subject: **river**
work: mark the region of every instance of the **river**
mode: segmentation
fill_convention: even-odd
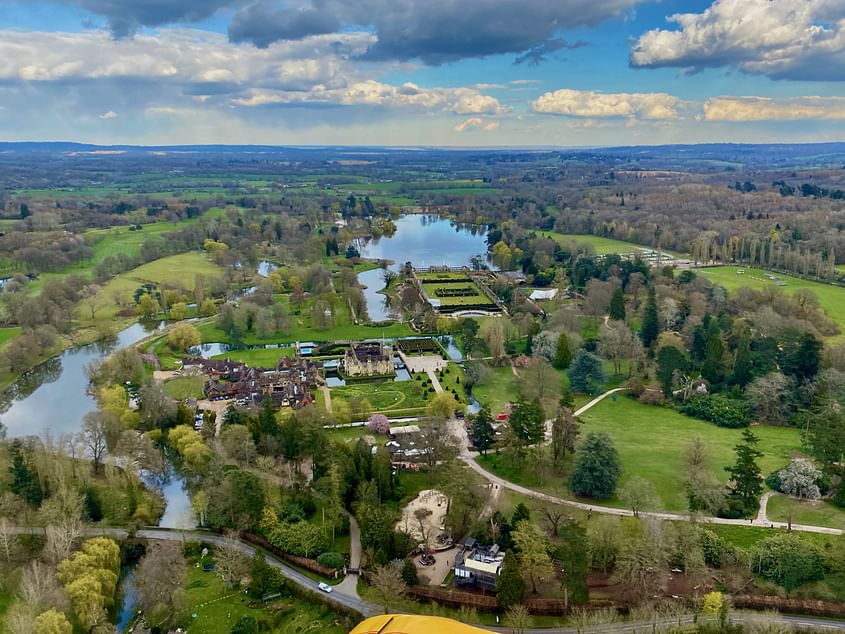
[[[88,379],[84,370],[87,365],[104,359],[115,350],[136,343],[163,326],[163,324],[144,325],[137,323],[117,333],[114,338],[66,351],[60,355],[52,358],[26,373],[0,396],[0,415],[10,437],[49,435],[54,438],[80,432],[83,415],[96,409],[96,401],[88,392]],[[189,498],[182,479],[173,469],[170,478],[161,486],[167,506],[159,526],[171,528],[191,528],[195,526]]]
[[[475,225],[459,225],[449,220],[435,216],[421,215],[406,215],[396,221],[397,230],[393,235],[361,241],[358,246],[361,257],[394,261],[390,269],[398,270],[401,265],[410,261],[417,269],[432,266],[470,266],[472,258],[478,257],[483,262],[487,262],[486,228]],[[390,307],[387,296],[379,292],[385,288],[382,269],[375,269],[358,274],[359,283],[367,287],[364,291],[369,316],[372,321],[382,321],[396,318],[398,314]]]

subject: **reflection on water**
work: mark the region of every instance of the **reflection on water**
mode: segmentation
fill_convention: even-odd
[[[391,268],[396,271],[403,264],[410,261],[417,269],[432,266],[470,266],[472,258],[478,258],[482,262],[487,262],[486,226],[457,224],[437,216],[417,215],[406,215],[396,221],[397,231],[391,236],[362,240],[358,247],[361,257],[393,261]],[[385,288],[380,268],[358,274],[359,283],[368,287],[364,292],[369,316],[372,321],[381,321],[397,317],[385,300],[385,296],[377,292]]]
[[[43,363],[26,373],[0,396],[0,411],[10,437],[39,435],[46,431],[55,436],[78,432],[83,416],[96,408],[96,403],[88,393],[88,379],[85,373],[86,365],[103,359],[114,350],[137,342],[162,326],[157,323],[149,325],[135,324],[119,333],[116,337],[68,351]]]
[[[131,622],[137,611],[137,589],[134,583],[134,570],[128,570],[120,583],[118,600],[121,606],[117,614],[116,628],[118,632],[124,632]]]

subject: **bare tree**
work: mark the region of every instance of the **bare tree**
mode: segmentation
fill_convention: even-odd
[[[6,517],[0,517],[0,548],[7,563],[11,561],[12,557],[17,549],[18,542],[17,537],[13,530],[13,526]]]
[[[107,449],[107,441],[106,418],[100,411],[94,411],[86,414],[83,419],[83,434],[85,441],[86,447],[92,459],[92,467],[95,474],[100,472]]]
[[[51,607],[58,608],[63,608],[67,602],[64,594],[56,578],[54,569],[37,560],[33,560],[24,568],[19,585],[18,594],[22,601],[33,608],[37,614]]]
[[[389,612],[390,608],[400,596],[404,594],[406,590],[406,585],[402,579],[400,571],[395,567],[391,565],[377,567],[370,578],[370,583],[377,598],[377,602],[384,607],[385,614]]]
[[[215,569],[225,583],[230,586],[236,586],[249,575],[250,560],[238,547],[238,542],[231,534],[227,534],[223,544],[215,545]]]
[[[83,304],[87,306],[91,314],[91,319],[95,320],[95,315],[100,303],[99,296],[102,287],[96,284],[85,285],[80,292],[80,298]]]
[[[184,582],[187,572],[187,567],[179,543],[169,542],[151,541],[146,554],[139,564],[135,574],[135,583],[138,593],[138,605],[144,612],[151,625],[161,628],[178,620],[185,607],[184,598]]]

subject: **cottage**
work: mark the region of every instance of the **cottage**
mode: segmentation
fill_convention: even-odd
[[[466,586],[473,586],[479,589],[495,592],[497,580],[502,571],[504,554],[499,551],[499,547],[495,544],[489,548],[478,545],[473,538],[467,538],[463,545],[463,550],[456,555],[454,567],[454,576],[456,584]]]

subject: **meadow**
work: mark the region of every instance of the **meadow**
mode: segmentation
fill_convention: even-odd
[[[719,266],[697,269],[696,273],[701,275],[731,291],[744,287],[761,290],[775,286],[788,295],[799,289],[809,289],[815,293],[824,312],[842,328],[843,332],[829,339],[839,342],[845,341],[845,288],[837,286],[749,267],[731,266]],[[785,286],[776,286],[774,281],[768,279],[765,275],[773,275],[787,283]]]

